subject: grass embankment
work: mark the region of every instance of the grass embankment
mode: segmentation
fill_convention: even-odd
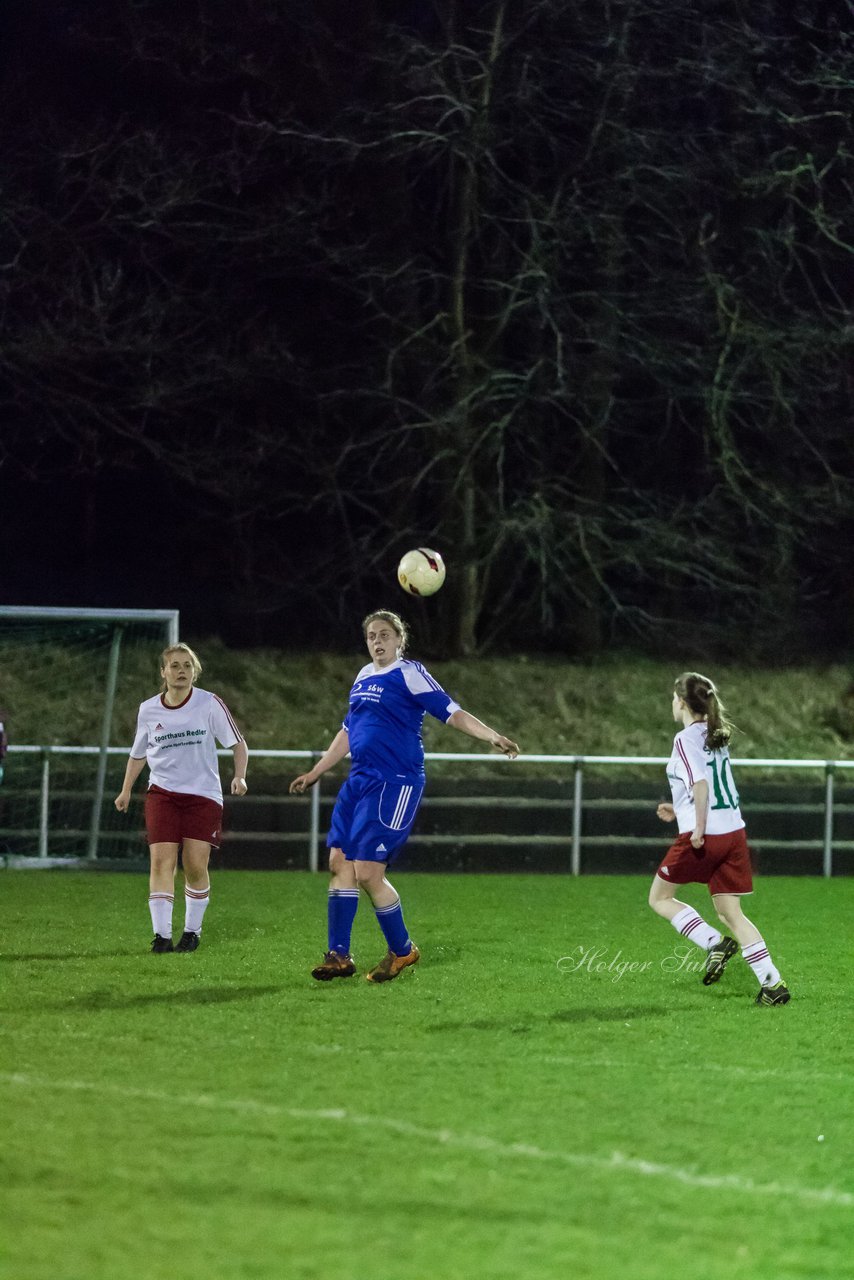
[[[540,754],[667,755],[671,736],[670,697],[676,669],[672,663],[626,654],[608,655],[586,662],[523,655],[492,659],[429,663],[432,672],[465,708],[519,741],[525,752]],[[364,657],[358,647],[348,654],[307,654],[272,650],[239,651],[225,647],[218,639],[191,638],[205,665],[200,683],[224,697],[254,748],[324,748],[338,730],[350,684]],[[732,745],[736,756],[787,758],[854,758],[854,716],[844,703],[852,679],[849,667],[839,664],[822,668],[756,668],[734,665],[718,665],[711,671],[740,729]],[[3,649],[2,706],[8,720],[11,739],[18,743],[87,745],[100,741],[107,650],[65,650],[51,644]],[[157,691],[156,649],[125,649],[110,740],[123,747],[132,741],[138,702]],[[465,751],[481,747],[427,719],[424,738],[428,750]]]

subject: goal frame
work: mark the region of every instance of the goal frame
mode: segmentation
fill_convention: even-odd
[[[96,621],[115,625],[111,642],[100,736],[97,765],[86,860],[97,861],[100,832],[100,818],[105,786],[122,636],[122,622],[151,622],[163,624],[166,645],[178,644],[179,638],[179,610],[122,609],[20,606],[0,606],[0,624],[3,620],[34,621]]]

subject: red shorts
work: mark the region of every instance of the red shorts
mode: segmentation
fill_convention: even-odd
[[[145,819],[148,845],[163,843],[181,844],[186,838],[206,843],[217,848],[221,839],[222,805],[211,799],[191,794],[173,792],[154,786],[148,789],[145,799]]]
[[[744,895],[752,892],[752,868],[745,828],[729,833],[705,836],[703,847],[695,850],[691,844],[691,833],[681,833],[668,850],[656,873],[664,880],[676,884],[707,883],[710,893]]]

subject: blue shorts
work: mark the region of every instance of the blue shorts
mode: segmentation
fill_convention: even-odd
[[[363,860],[389,863],[398,854],[407,840],[423,794],[423,781],[386,780],[367,774],[351,773],[340,789],[332,815],[326,846],[342,849],[347,860]]]

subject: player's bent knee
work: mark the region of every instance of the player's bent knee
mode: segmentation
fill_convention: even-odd
[[[329,865],[331,876],[331,887],[339,889],[356,889],[358,885],[353,862],[347,860],[342,851],[336,849],[330,854]]]
[[[354,863],[356,881],[360,888],[365,889],[369,894],[380,888],[384,880],[385,864],[358,861]]]
[[[713,900],[717,914],[724,923],[731,927],[735,925],[743,915],[739,900],[719,896],[715,896]]]
[[[346,869],[347,861],[343,852],[340,848],[330,848],[329,859],[329,869],[332,874],[339,874]]]
[[[661,915],[662,908],[673,900],[673,894],[667,891],[667,888],[657,876],[651,885],[648,897],[648,904],[651,909]]]
[[[377,888],[382,882],[382,876],[372,871],[362,869],[357,867],[355,873],[357,882],[361,887],[366,889]]]

